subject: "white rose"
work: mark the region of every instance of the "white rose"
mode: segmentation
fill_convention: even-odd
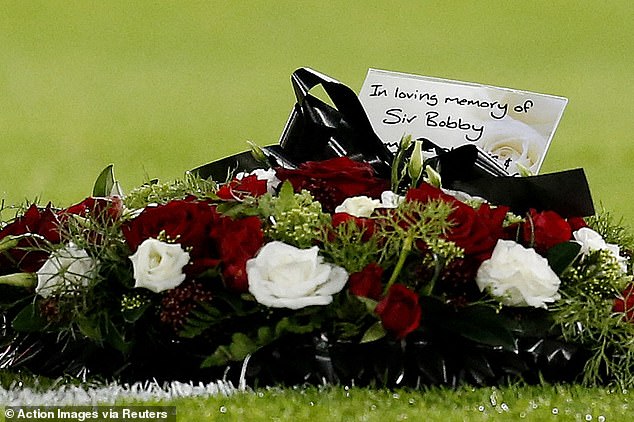
[[[182,270],[185,265],[189,262],[190,257],[188,253],[182,249],[181,244],[170,244],[152,238],[148,238],[140,245],[135,253],[129,257],[133,264],[135,287],[143,287],[157,293],[166,290],[174,288],[181,284],[185,279],[185,275]]]
[[[66,246],[53,252],[48,259],[37,272],[37,278],[38,282],[35,290],[37,294],[46,298],[56,294],[67,292],[75,291],[82,287],[88,286],[90,280],[96,275],[97,265],[97,261],[89,256],[85,250],[79,248],[71,242]]]
[[[620,255],[620,249],[619,245],[607,243],[599,233],[587,227],[583,227],[573,233],[574,240],[582,246],[580,252],[583,256],[587,256],[591,251],[600,250],[609,250],[619,264],[623,272],[627,272],[627,258]]]
[[[512,120],[503,120],[505,121],[489,122],[486,123],[485,137],[480,144],[481,148],[497,158],[510,175],[521,173],[518,164],[528,169],[534,174],[538,172],[542,157],[545,152],[547,140],[538,132],[528,125],[518,121]]]
[[[344,268],[323,262],[323,258],[318,255],[318,247],[303,250],[276,240],[263,246],[256,257],[247,261],[246,266],[250,291],[258,302],[269,307],[279,307],[297,309],[312,305],[326,305],[332,302],[332,296],[342,290],[348,280],[348,274]]]
[[[560,298],[558,291],[560,284],[560,280],[550,267],[547,260],[535,252],[532,248],[528,249],[513,241],[499,240],[490,258],[482,263],[477,273],[476,282],[481,291],[486,291],[506,306],[528,306],[546,308],[546,303],[550,303]]]
[[[346,198],[343,203],[335,208],[335,213],[346,213],[356,217],[370,217],[374,210],[381,206],[381,201],[364,196],[355,196],[357,197]]]

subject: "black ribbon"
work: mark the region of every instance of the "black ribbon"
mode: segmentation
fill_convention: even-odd
[[[522,214],[531,209],[539,211],[550,210],[555,211],[563,217],[579,217],[593,215],[595,211],[589,186],[584,172],[581,168],[546,174],[524,177],[500,176],[489,170],[482,164],[484,160],[479,150],[473,145],[466,145],[452,150],[440,153],[432,162],[441,175],[443,187],[461,191],[484,198],[494,204],[509,206],[515,213]]]
[[[260,168],[279,166],[289,168],[294,168],[295,164],[286,159],[280,146],[275,145],[261,148],[266,158],[267,162],[263,162],[256,159],[251,151],[246,151],[229,156],[212,162],[191,170],[191,173],[195,174],[204,179],[211,179],[218,182],[223,182],[229,179],[233,175],[239,172],[248,172]]]
[[[356,94],[350,88],[336,80],[309,68],[300,68],[295,71],[291,78],[297,101],[280,138],[280,144],[287,158],[297,163],[311,160],[316,161],[343,156],[347,156],[354,160],[366,162],[372,165],[379,176],[389,177],[392,159],[392,154],[374,131],[364,110]],[[309,93],[316,85],[321,85],[336,108],[332,107]]]
[[[354,160],[370,163],[380,177],[389,178],[392,159],[392,154],[374,131],[356,94],[344,84],[312,69],[300,67],[292,75],[291,80],[297,101],[292,110],[280,138],[279,144],[262,148],[268,163],[259,162],[247,151],[195,168],[193,173],[222,182],[233,172],[248,171],[258,168],[279,166],[293,168],[306,161],[317,161],[340,156],[347,156]],[[523,213],[532,208],[538,210],[552,210],[565,217],[594,215],[594,207],[585,173],[582,169],[578,169],[536,176],[520,177],[502,176],[500,169],[487,154],[473,145],[466,145],[450,150],[444,150],[432,144],[438,155],[431,162],[441,174],[444,187],[461,191],[484,198],[497,205],[507,205],[516,213]],[[316,85],[321,85],[332,101],[336,108],[332,107],[309,93]]]
[[[291,79],[297,102],[292,109],[279,141],[279,146],[267,146],[262,149],[268,160],[268,164],[259,162],[248,152],[239,153],[196,168],[192,172],[204,178],[210,177],[217,181],[225,181],[230,172],[248,171],[266,166],[278,166],[293,168],[306,161],[318,161],[336,157],[347,156],[354,160],[371,164],[379,176],[389,178],[392,159],[392,154],[375,133],[357,96],[350,88],[336,80],[309,68],[300,68],[293,73]],[[332,101],[334,108],[308,92],[317,85],[321,85]]]
[[[533,208],[538,211],[553,210],[563,217],[576,217],[589,216],[595,213],[589,187],[583,169],[578,168],[561,172],[525,177],[485,177],[469,180],[457,180],[450,184],[449,188],[466,192],[470,194],[482,197],[495,204],[508,205],[515,213],[523,213]]]

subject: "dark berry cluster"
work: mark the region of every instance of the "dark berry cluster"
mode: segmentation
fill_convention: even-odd
[[[176,331],[182,328],[186,321],[191,311],[197,303],[203,303],[211,301],[212,297],[211,293],[200,283],[196,282],[186,282],[177,287],[166,292],[161,302],[159,317],[161,322],[172,327]]]

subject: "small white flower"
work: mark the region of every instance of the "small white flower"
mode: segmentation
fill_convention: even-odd
[[[446,189],[441,189],[444,193],[452,196],[458,200],[464,203],[487,203],[487,200],[478,196],[474,196],[462,191]]]
[[[157,240],[158,239],[148,238],[140,245],[135,253],[129,257],[133,264],[135,287],[143,287],[157,293],[174,288],[181,284],[187,278],[183,272],[183,268],[189,261],[190,257],[188,253],[182,249],[181,244],[171,244]]]
[[[281,182],[276,176],[275,170],[271,168],[266,170],[262,169],[255,169],[249,173],[241,172],[236,175],[236,179],[240,180],[245,177],[252,175],[256,176],[258,180],[266,180],[267,184],[267,192],[273,194]]]
[[[345,269],[328,263],[323,263],[323,258],[318,255],[319,250],[316,246],[309,249],[300,249],[276,240],[263,246],[256,257],[247,261],[246,268],[250,291],[258,302],[266,306],[272,307],[297,309],[313,305],[326,305],[332,302],[332,296],[342,290],[348,280],[348,274]]]
[[[525,248],[521,245],[513,241],[499,240],[490,258],[482,263],[477,273],[476,282],[481,291],[486,291],[506,306],[526,306],[546,308],[548,303],[552,303],[560,298],[558,291],[561,281],[550,267],[547,260],[538,254],[531,248]]]
[[[585,258],[591,251],[602,250],[609,250],[619,264],[623,272],[627,272],[627,258],[620,255],[620,249],[619,245],[607,243],[599,233],[587,227],[583,227],[573,233],[574,240],[582,246],[580,252]]]
[[[391,191],[384,191],[381,195],[381,208],[397,208],[399,204],[403,202],[405,198]]]
[[[370,217],[374,210],[382,205],[380,200],[370,198],[366,196],[357,196],[355,197],[346,198],[343,203],[335,208],[335,213],[346,213],[356,217]]]
[[[37,272],[37,277],[38,283],[35,290],[37,294],[45,298],[61,293],[73,291],[88,286],[90,280],[95,276],[97,268],[97,261],[88,255],[86,251],[77,247],[74,243],[70,243],[62,248],[53,252],[48,259]]]

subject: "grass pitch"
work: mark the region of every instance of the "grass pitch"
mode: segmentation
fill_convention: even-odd
[[[114,163],[119,178],[128,190],[152,178],[172,179],[201,164],[247,148],[247,139],[263,145],[276,144],[294,100],[289,78],[295,68],[308,65],[340,80],[358,92],[368,68],[372,67],[515,88],[569,97],[570,102],[552,144],[543,171],[585,167],[595,200],[629,221],[634,219],[633,177],[634,86],[631,82],[634,9],[628,0],[612,1],[601,5],[590,2],[544,0],[529,2],[493,1],[466,3],[460,1],[332,2],[260,1],[239,2],[61,1],[42,2],[3,1],[0,22],[0,195],[8,205],[37,198],[64,206],[88,196],[95,175],[109,163]]]

